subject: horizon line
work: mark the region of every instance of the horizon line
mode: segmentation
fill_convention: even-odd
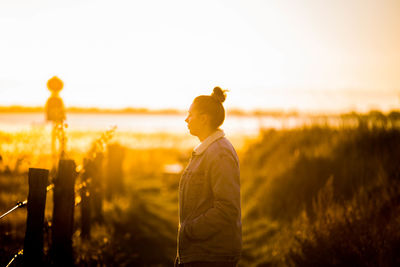
[[[311,115],[311,114],[318,115],[335,115],[356,113],[357,114],[365,114],[373,112],[389,113],[392,112],[400,112],[400,109],[392,109],[386,112],[378,109],[370,109],[367,113],[349,109],[345,110],[327,111],[322,110],[316,111],[303,111],[295,109],[288,110],[280,109],[263,109],[257,108],[250,110],[246,110],[236,107],[225,110],[229,115],[244,116],[288,116]],[[66,112],[73,113],[95,113],[118,114],[136,114],[159,115],[161,114],[166,115],[170,115],[187,114],[186,110],[167,108],[155,109],[140,107],[109,108],[95,107],[87,107],[71,106],[66,108]],[[40,106],[27,106],[17,105],[1,106],[0,104],[0,113],[4,113],[8,112],[13,113],[22,113],[24,112],[29,113],[44,112],[46,107]]]

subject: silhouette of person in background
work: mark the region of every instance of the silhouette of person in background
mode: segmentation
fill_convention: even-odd
[[[59,95],[59,93],[62,89],[64,85],[62,80],[55,76],[48,80],[47,85],[48,89],[51,91],[51,95],[47,101],[45,107],[46,117],[47,121],[51,121],[53,125],[52,134],[52,146],[51,144],[52,152],[52,172],[54,173],[56,169],[57,162],[58,156],[56,145],[56,140],[59,139],[60,149],[60,158],[64,157],[65,151],[65,143],[64,122],[66,118],[66,114],[64,104],[62,99]]]
[[[196,97],[190,107],[186,121],[190,134],[198,137],[201,143],[194,149],[189,163],[181,177],[179,185],[179,226],[177,242],[177,255],[174,266],[236,266],[241,254],[242,240],[240,194],[240,182],[239,161],[235,150],[231,143],[226,139],[223,131],[219,128],[225,118],[225,111],[222,104],[226,97],[225,91],[216,86],[211,95],[203,95]]]
[[[63,87],[63,83],[58,77],[54,76],[47,82],[47,86],[50,91],[51,91],[51,95],[47,101],[46,104],[45,108],[46,112],[46,117],[47,121],[51,121],[57,123],[61,123],[66,119],[65,110],[64,104],[62,99],[59,95],[59,93],[62,89]]]

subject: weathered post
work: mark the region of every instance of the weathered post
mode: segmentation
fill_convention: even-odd
[[[106,190],[105,188],[107,200],[110,200],[116,192],[117,194],[122,193],[124,189],[123,178],[123,162],[125,154],[125,148],[116,143],[115,144],[111,144],[107,146],[107,156],[106,179]]]
[[[73,258],[72,242],[74,213],[75,195],[74,189],[75,181],[77,175],[75,162],[72,160],[60,160],[59,163],[58,174],[54,182],[54,204],[53,215],[52,238],[52,246],[51,250],[53,262],[55,266],[73,266],[74,261]]]
[[[49,175],[49,171],[45,169],[29,168],[29,190],[27,208],[27,216],[26,231],[24,243],[24,249],[23,260],[24,266],[43,266],[43,237],[44,215],[46,200],[46,189]]]
[[[81,196],[81,237],[85,239],[90,239],[91,223],[91,206],[90,204],[91,172],[93,168],[93,161],[86,159],[84,159],[84,171],[81,177],[82,177],[82,182],[86,184],[85,185],[81,190],[80,192]]]

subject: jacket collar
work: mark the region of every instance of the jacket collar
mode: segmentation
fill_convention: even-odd
[[[193,155],[199,155],[203,153],[208,147],[210,145],[216,140],[225,136],[225,134],[222,129],[218,129],[210,135],[198,145],[194,148]]]

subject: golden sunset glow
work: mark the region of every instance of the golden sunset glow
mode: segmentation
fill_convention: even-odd
[[[400,0],[78,0],[0,0],[0,266],[198,266],[260,267],[265,266],[400,266]]]
[[[398,32],[400,25],[400,2],[387,0],[322,1],[307,0],[299,1],[134,1],[56,1],[2,1],[0,11],[1,32],[0,53],[2,61],[0,68],[0,105],[42,105],[48,96],[46,81],[56,74],[65,82],[65,89],[61,94],[67,106],[122,108],[127,107],[168,108],[186,109],[195,95],[208,94],[215,85],[232,90],[225,104],[229,108],[256,109],[343,110],[365,110],[376,108],[385,110],[399,106],[400,78],[400,36]]]

